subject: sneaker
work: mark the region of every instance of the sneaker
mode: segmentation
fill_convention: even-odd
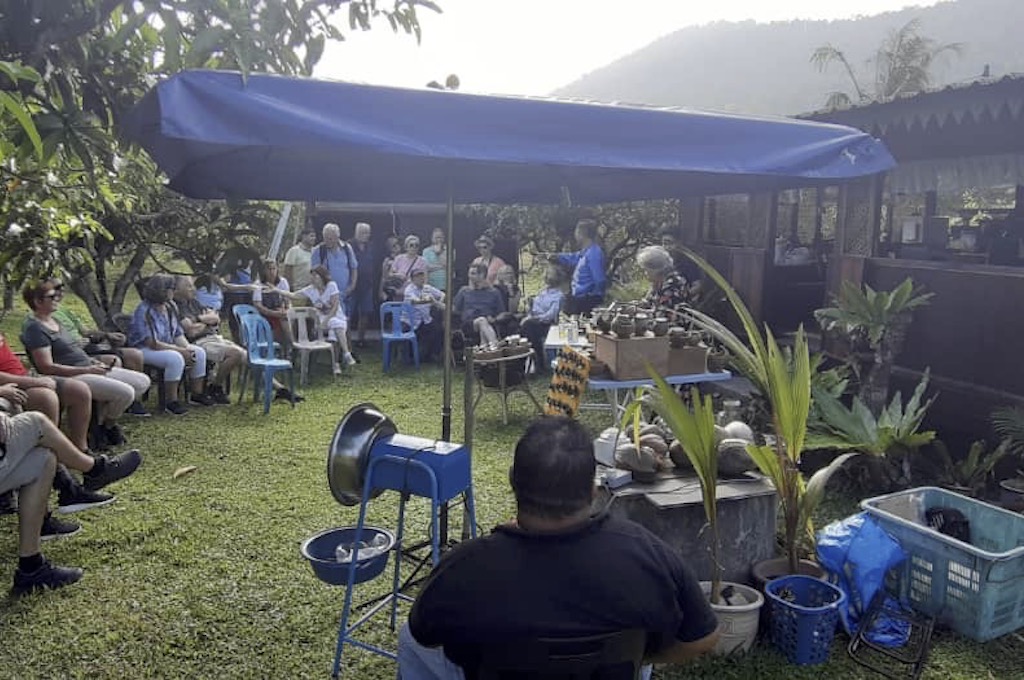
[[[107,435],[106,428],[97,422],[89,428],[87,444],[90,450],[95,451],[104,451],[110,449],[110,444],[107,440]]]
[[[53,517],[48,511],[44,519],[40,534],[40,540],[44,541],[73,536],[81,531],[81,527],[77,522],[61,520]]]
[[[229,397],[222,386],[217,385],[209,387],[207,393],[212,399],[215,405],[227,405],[231,403]]]
[[[352,366],[358,363],[354,356],[350,352],[343,355],[343,361],[346,366]]]
[[[0,516],[10,514],[16,514],[18,511],[18,505],[14,490],[0,493]]]
[[[105,506],[113,503],[116,498],[111,494],[101,491],[91,491],[76,483],[73,488],[64,493],[59,494],[58,498],[57,513],[62,514],[71,514]]]
[[[164,410],[167,413],[178,416],[182,416],[188,413],[188,409],[179,402],[177,401],[170,401],[165,404]]]
[[[190,395],[188,402],[191,405],[201,406],[205,407],[212,406],[216,403],[212,397],[204,392],[205,393],[194,394]]]
[[[13,586],[11,590],[11,596],[18,597],[38,590],[49,589],[55,589],[72,584],[80,580],[83,575],[83,569],[75,567],[63,567],[52,564],[44,560],[43,566],[33,572],[25,573],[19,569],[15,570]]]
[[[304,397],[298,394],[293,393],[287,388],[282,387],[275,390],[275,399],[279,399],[289,401],[300,402],[304,401]]]
[[[134,401],[125,413],[138,417],[150,417],[151,413],[146,408],[140,401]]]
[[[107,443],[112,446],[119,446],[125,443],[126,439],[123,431],[118,424],[115,423],[109,426],[101,425],[100,427]]]
[[[97,458],[97,466],[90,471],[83,474],[84,486],[86,490],[95,491],[132,474],[142,462],[142,457],[138,450],[133,449],[124,453],[114,456],[102,455]]]

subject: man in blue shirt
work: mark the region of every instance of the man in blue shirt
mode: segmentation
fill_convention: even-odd
[[[603,301],[606,283],[604,254],[600,246],[596,243],[597,229],[596,221],[589,219],[579,220],[575,229],[575,239],[581,250],[570,253],[561,253],[554,256],[553,261],[573,268],[570,297],[565,301],[565,313],[570,314],[586,314]]]
[[[342,304],[347,306],[347,300],[357,285],[358,279],[358,261],[354,251],[351,246],[340,239],[340,227],[334,223],[327,223],[323,229],[323,242],[314,248],[311,255],[311,266],[316,267],[322,265],[326,267],[339,290]]]

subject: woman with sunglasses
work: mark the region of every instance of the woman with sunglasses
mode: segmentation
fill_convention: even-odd
[[[27,321],[22,331],[21,339],[35,367],[40,374],[53,376],[57,379],[74,378],[89,385],[93,400],[98,404],[96,436],[105,444],[118,445],[124,442],[124,436],[117,424],[117,419],[150,388],[150,380],[145,373],[125,369],[87,355],[70,333],[53,315],[61,303],[63,291],[57,288],[53,279],[29,284],[23,289],[23,297],[32,312],[32,318]]]
[[[471,264],[479,264],[487,267],[487,279],[490,284],[494,285],[497,281],[499,273],[507,264],[503,259],[493,254],[494,242],[490,236],[482,235],[473,242],[479,253],[479,256],[473,260]]]
[[[420,253],[420,241],[418,236],[411,234],[404,239],[404,252],[395,256],[391,263],[390,269],[387,273],[388,283],[396,288],[394,299],[398,300],[402,299],[405,288],[411,280],[411,274],[414,269],[421,268],[427,270],[428,266],[426,261]]]

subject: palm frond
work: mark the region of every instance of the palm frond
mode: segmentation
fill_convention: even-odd
[[[991,422],[996,433],[1001,439],[1009,440],[1008,446],[1013,455],[1024,456],[1024,410],[1014,407],[1001,407],[993,411],[990,417]]]

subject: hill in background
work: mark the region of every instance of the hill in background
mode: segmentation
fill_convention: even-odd
[[[865,88],[873,82],[873,67],[865,63],[889,33],[917,17],[921,21],[920,34],[942,43],[963,42],[962,55],[945,55],[933,70],[933,87],[973,80],[989,65],[992,77],[1024,72],[1024,40],[1020,39],[1024,18],[1024,0],[956,0],[925,8],[910,8],[868,17],[839,21],[743,22],[719,22],[677,31],[552,93],[558,96],[752,113],[796,114],[822,108],[829,92],[839,89],[853,94],[848,80],[835,63],[823,74],[809,60],[815,48],[828,43],[844,51]]]

